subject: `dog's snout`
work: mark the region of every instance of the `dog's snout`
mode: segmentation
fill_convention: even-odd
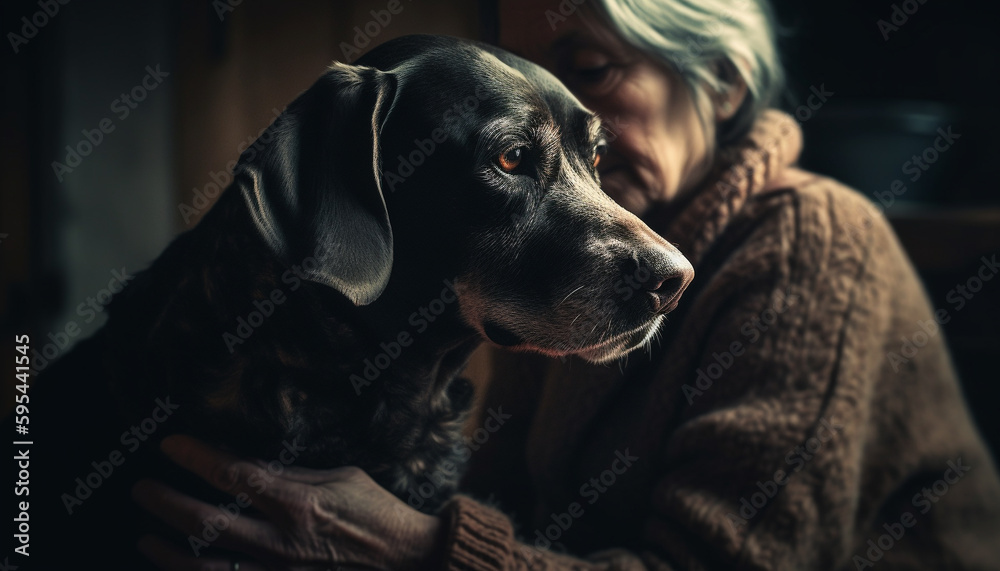
[[[653,296],[654,310],[657,314],[669,311],[675,308],[681,295],[688,285],[689,281],[683,274],[677,274],[666,278],[660,281],[650,292]]]
[[[654,313],[666,313],[676,308],[683,293],[693,279],[694,271],[687,259],[675,251],[670,251],[665,248],[657,247],[645,252],[637,258],[639,268],[637,272],[640,276],[648,278],[641,282],[642,287],[649,295]]]

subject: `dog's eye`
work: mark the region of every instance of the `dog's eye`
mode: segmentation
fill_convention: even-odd
[[[602,158],[607,152],[608,147],[606,143],[602,142],[595,147],[593,165],[595,169],[599,164]]]
[[[504,171],[509,173],[514,171],[520,164],[525,154],[525,147],[514,147],[499,155],[498,160],[498,164]]]

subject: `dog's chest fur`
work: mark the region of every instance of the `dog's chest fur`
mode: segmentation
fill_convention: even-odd
[[[174,428],[245,454],[271,460],[290,445],[296,449],[295,465],[318,468],[356,465],[366,470],[378,482],[404,500],[429,480],[435,492],[419,508],[431,512],[453,493],[461,473],[464,447],[460,445],[462,420],[471,400],[469,383],[439,368],[441,355],[454,348],[461,363],[475,345],[461,342],[459,347],[436,347],[430,338],[409,348],[367,385],[356,381],[364,378],[364,359],[376,356],[379,342],[351,320],[351,307],[330,289],[305,281],[265,249],[231,192],[227,194],[198,227],[178,238],[148,270],[141,272],[111,304],[109,321],[105,328],[105,364],[122,411],[143,411],[158,397],[169,396],[180,406]]]

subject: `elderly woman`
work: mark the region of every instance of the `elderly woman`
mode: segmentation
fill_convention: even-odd
[[[940,330],[947,315],[934,311],[889,226],[860,195],[836,182],[794,167],[802,145],[800,129],[791,117],[769,108],[781,87],[782,74],[766,0],[552,0],[499,1],[499,44],[549,69],[606,122],[611,147],[599,166],[603,190],[680,248],[696,267],[697,276],[650,357],[633,357],[623,368],[550,361],[539,357],[493,355],[483,406],[504,422],[474,454],[468,495],[456,498],[437,516],[422,515],[378,487],[359,470],[289,471],[280,482],[290,505],[313,505],[308,514],[286,516],[284,532],[263,523],[255,535],[223,543],[289,569],[328,569],[337,565],[399,569],[702,569],[993,568],[1000,563],[1000,487],[995,466],[970,420]],[[209,473],[236,460],[184,438],[167,439],[166,452],[194,471]],[[186,563],[155,538],[141,547],[167,569]],[[169,506],[138,494],[141,502],[176,521]],[[262,569],[248,558],[239,569]],[[489,497],[498,510],[474,499]]]

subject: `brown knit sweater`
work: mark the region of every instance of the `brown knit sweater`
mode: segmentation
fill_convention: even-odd
[[[951,307],[933,308],[886,220],[860,195],[833,180],[792,168],[801,148],[801,132],[792,118],[773,110],[764,114],[743,144],[727,151],[711,181],[687,200],[649,218],[652,227],[677,245],[696,267],[697,279],[667,324],[663,341],[652,355],[634,354],[625,365],[602,366],[493,352],[482,408],[502,411],[503,424],[480,418],[468,482],[469,493],[500,507],[496,510],[463,495],[450,503],[447,569],[946,569],[1000,569],[1000,485],[995,466],[970,420],[936,317],[946,322]]]

